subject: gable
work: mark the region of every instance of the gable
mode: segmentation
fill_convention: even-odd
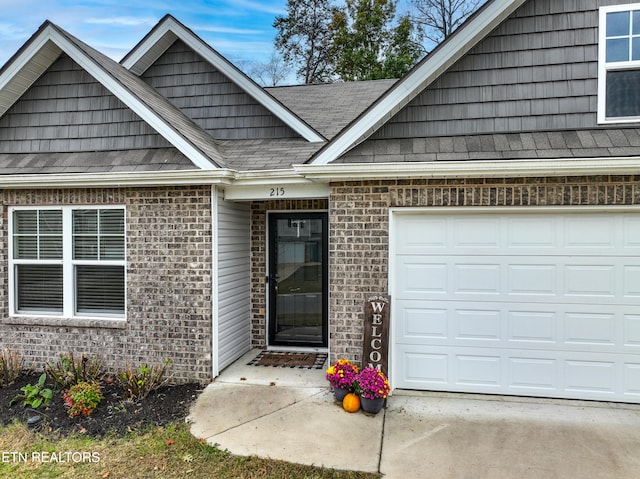
[[[0,119],[0,153],[34,153],[100,151],[151,148],[166,148],[172,145],[67,55],[62,54]]]
[[[214,138],[220,140],[274,138],[300,138],[298,134],[221,72],[195,52],[181,40],[176,40],[142,75],[142,79],[164,96],[175,106],[181,110],[197,124]]]
[[[597,72],[598,50],[597,30],[599,1],[568,1],[530,0],[517,10],[514,14],[414,99],[375,134],[374,138],[404,138],[567,129],[593,128],[597,126]]]

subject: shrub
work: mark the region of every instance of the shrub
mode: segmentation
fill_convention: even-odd
[[[97,382],[86,382],[82,381],[72,386],[64,392],[63,397],[64,403],[67,408],[67,412],[70,417],[76,417],[80,415],[85,416],[89,416],[99,404],[104,397],[101,392],[101,385]]]
[[[72,386],[82,382],[95,382],[99,380],[103,374],[103,360],[96,355],[89,357],[83,355],[79,358],[75,358],[72,352],[61,355],[59,360],[54,363],[46,362],[45,370],[51,380],[65,390]]]
[[[12,351],[8,349],[3,349],[0,354],[0,387],[4,387],[11,384],[20,377],[24,364],[22,359],[16,351]]]
[[[51,389],[45,387],[47,376],[44,372],[40,377],[38,383],[34,385],[29,384],[21,388],[22,394],[18,395],[11,400],[10,405],[11,405],[16,401],[22,399],[23,401],[22,407],[26,407],[29,406],[36,410],[40,405],[47,404],[52,399],[53,393]]]
[[[128,400],[135,401],[143,399],[151,392],[165,385],[169,382],[170,378],[167,374],[168,367],[171,363],[171,360],[166,360],[161,364],[153,364],[155,365],[144,364],[135,369],[131,365],[127,365],[124,371],[117,373],[116,378],[121,387],[125,390],[125,395]]]

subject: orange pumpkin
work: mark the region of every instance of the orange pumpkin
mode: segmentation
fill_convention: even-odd
[[[360,399],[357,395],[352,393],[348,393],[343,400],[343,409],[348,412],[352,413],[357,412],[360,408]]]

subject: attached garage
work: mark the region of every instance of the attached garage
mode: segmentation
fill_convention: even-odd
[[[400,208],[391,210],[390,287],[393,302],[392,321],[392,380],[395,388],[636,402],[640,402],[640,210],[608,208],[605,212],[596,209],[536,208],[428,209]]]

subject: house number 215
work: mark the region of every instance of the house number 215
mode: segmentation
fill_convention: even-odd
[[[270,190],[269,196],[272,197],[281,197],[285,195],[285,189],[282,187],[271,187]]]

